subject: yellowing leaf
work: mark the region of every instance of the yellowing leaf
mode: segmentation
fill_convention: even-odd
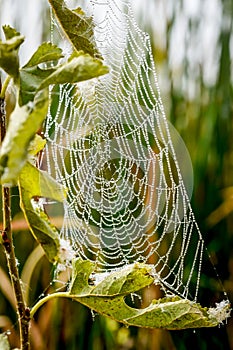
[[[28,156],[33,158],[33,156],[36,156],[39,152],[43,150],[46,144],[46,140],[41,137],[40,135],[36,134],[34,138],[30,143],[28,149]]]

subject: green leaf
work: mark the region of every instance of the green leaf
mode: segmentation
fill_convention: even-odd
[[[3,350],[10,350],[10,345],[8,339],[8,338],[5,334],[1,333],[3,334],[0,334],[0,349]]]
[[[108,73],[108,68],[102,64],[101,60],[97,60],[90,56],[91,55],[81,53],[73,54],[68,62],[60,66],[49,76],[42,82],[38,89],[42,89],[52,84],[56,84],[73,83],[79,82],[100,76],[101,75]]]
[[[64,31],[74,48],[78,51],[83,51],[89,54],[93,57],[98,58],[102,58],[97,48],[94,38],[94,27],[93,18],[86,16],[82,9],[78,8],[75,10],[69,10],[65,5],[64,0],[49,0],[50,3],[58,20],[60,23]]]
[[[74,262],[73,271],[73,276],[69,293],[61,295],[69,297],[83,304],[99,313],[111,318],[128,326],[132,326],[151,328],[161,328],[173,330],[178,329],[209,327],[214,327],[223,322],[229,315],[229,304],[226,302],[219,303],[215,308],[203,308],[197,303],[177,296],[173,297],[168,297],[157,300],[153,300],[149,306],[143,309],[137,309],[128,306],[125,301],[125,297],[145,287],[151,285],[154,281],[157,285],[159,282],[155,277],[152,266],[138,263],[129,265],[122,269],[103,276],[103,280],[94,286],[89,285],[89,281],[95,277],[93,273],[96,264],[78,259]]]
[[[19,104],[24,105],[30,101],[34,101],[33,100],[37,91],[42,90],[39,87],[43,81],[57,69],[55,67],[51,68],[46,68],[42,69],[39,65],[48,63],[52,61],[54,62],[58,60],[63,57],[61,49],[54,45],[50,43],[43,43],[36,51],[24,67],[21,68],[19,72],[20,76],[20,83]]]
[[[3,25],[3,27],[2,27],[6,40],[12,39],[13,37],[20,36],[20,34],[16,29],[11,27],[12,26],[7,25]]]
[[[17,104],[10,118],[10,122],[0,151],[0,168],[1,184],[9,186],[17,185],[18,176],[27,159],[27,154],[29,145],[45,118],[47,113],[48,105],[48,91],[43,90],[37,94],[33,103],[29,103],[20,108]]]
[[[103,65],[102,61],[95,59],[89,55],[82,52],[72,54],[69,60],[65,63],[52,68],[43,69],[39,67],[39,64],[52,60],[56,60],[62,57],[60,49],[53,45],[47,43],[41,45],[29,61],[20,71],[20,104],[23,105],[33,100],[34,96],[36,92],[45,88],[52,84],[74,83],[93,78],[108,73],[108,68]]]
[[[111,296],[118,295],[126,295],[132,293],[145,287],[154,282],[153,270],[151,266],[147,265],[139,264],[135,263],[135,264],[130,265],[123,269],[119,271],[113,272],[105,277],[97,286],[93,288],[91,292],[92,294],[101,295]]]
[[[40,197],[53,199],[60,202],[64,201],[66,194],[64,187],[59,184],[50,176],[45,172],[40,170],[27,161],[20,173],[19,178],[20,205],[32,233],[35,238],[41,245],[50,262],[55,262],[59,261],[59,255],[60,243],[59,234],[54,225],[52,225],[44,211],[37,206],[33,206],[33,198],[37,199]]]
[[[89,293],[92,289],[93,287],[90,286],[88,282],[89,282],[89,278],[91,274],[95,269],[95,265],[92,261],[86,260],[78,259],[73,261],[72,272],[72,279],[70,289],[70,293],[73,294],[79,294],[77,295],[85,294]]]
[[[9,26],[4,26],[3,28],[6,39],[4,42],[0,40],[0,67],[9,75],[14,79],[15,83],[19,82],[18,81],[19,73],[19,61],[18,50],[20,46],[24,41],[24,37],[20,35],[17,31]]]
[[[31,67],[29,68],[20,70],[20,81],[19,102],[19,106],[23,106],[34,100],[36,94],[39,90],[38,87],[40,86],[44,79],[45,79],[55,70],[53,69],[41,69],[38,67]]]
[[[89,286],[89,281],[91,273],[95,270],[95,263],[79,258],[73,261],[72,279],[70,289],[70,294],[85,294],[88,289],[90,295],[99,295],[106,296],[125,295],[130,294],[147,286],[154,282],[155,278],[153,274],[153,267],[150,265],[135,263],[136,264],[127,265],[126,267],[114,272],[106,274],[102,273],[93,275],[93,278],[100,278],[100,282],[93,286]]]
[[[22,69],[25,69],[30,67],[37,66],[40,64],[48,62],[50,62],[58,60],[63,57],[62,50],[58,47],[49,42],[48,43],[44,43],[40,46],[39,47],[26,64]]]

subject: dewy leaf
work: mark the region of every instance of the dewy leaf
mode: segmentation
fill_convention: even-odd
[[[97,286],[92,289],[91,293],[98,295],[106,295],[111,296],[125,294],[129,294],[141,289],[145,287],[154,282],[154,278],[153,269],[150,265],[147,265],[135,263],[125,267],[120,270],[107,275]]]
[[[20,35],[17,31],[9,26],[4,26],[3,29],[6,37],[6,41],[4,41],[4,42],[0,40],[0,67],[9,75],[14,79],[15,83],[19,82],[18,81],[19,73],[19,61],[18,50],[20,46],[24,41],[24,37]]]
[[[111,318],[128,326],[133,325],[133,326],[149,328],[161,328],[173,330],[180,329],[206,327],[214,327],[223,322],[229,315],[229,303],[224,301],[213,308],[207,309],[192,301],[182,298],[178,296],[165,298],[157,300],[153,300],[149,306],[143,309],[138,309],[130,307],[125,303],[125,297],[153,283],[159,283],[151,265],[141,264],[137,263],[129,265],[115,272],[105,275],[102,281],[93,286],[89,285],[89,280],[96,278],[93,272],[95,267],[94,263],[84,261],[77,259],[74,264],[73,271],[73,276],[70,290],[67,296],[85,305],[99,313]]]
[[[100,76],[101,75],[108,73],[108,68],[102,64],[102,62],[93,58],[88,54],[78,53],[73,55],[72,55],[71,59],[66,63],[57,68],[48,78],[44,79],[38,89],[42,89],[52,84],[56,84],[73,83],[79,82]]]
[[[10,350],[10,346],[7,335],[6,335],[2,333],[1,335],[0,333],[0,349],[3,350]]]
[[[25,163],[27,158],[27,153],[30,142],[34,137],[46,116],[48,107],[48,91],[42,90],[37,94],[33,103],[29,103],[21,107],[17,106],[11,115],[9,125],[0,152],[0,168],[1,184],[9,186],[16,185],[20,171]]]
[[[50,3],[54,11],[56,16],[60,23],[65,33],[75,49],[79,52],[81,50],[89,54],[93,57],[98,58],[102,58],[97,48],[94,37],[94,24],[92,18],[85,15],[85,14],[80,7],[75,10],[69,10],[65,5],[64,0],[49,0]]]
[[[53,262],[59,261],[59,255],[60,243],[59,234],[55,227],[50,222],[47,216],[44,212],[43,209],[38,206],[35,201],[33,206],[33,199],[36,198],[41,197],[53,199],[60,202],[64,201],[66,193],[63,186],[59,184],[50,176],[45,172],[40,170],[27,161],[20,173],[19,178],[20,206],[23,211],[32,233],[35,238],[41,245],[50,261]]]
[[[78,258],[77,260],[73,261],[73,267],[72,280],[70,290],[70,294],[84,294],[88,292],[93,295],[101,295],[110,296],[128,294],[135,291],[143,288],[154,281],[153,269],[150,265],[138,264],[137,263],[129,265],[119,271],[113,272],[105,276],[103,273],[93,275],[94,280],[98,278],[98,276],[104,275],[106,278],[101,278],[101,282],[96,285],[91,287],[88,283],[90,275],[95,269],[95,264],[92,262]]]

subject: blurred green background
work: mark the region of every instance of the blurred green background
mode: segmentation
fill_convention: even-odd
[[[233,121],[233,68],[232,64],[233,54],[233,0],[224,0],[140,0],[132,2],[140,27],[150,33],[162,97],[167,117],[176,128],[184,140],[192,159],[194,174],[194,187],[192,199],[192,207],[211,256],[231,303],[233,299]],[[190,349],[233,349],[233,323],[231,318],[227,325],[214,329],[190,330],[173,332],[132,328],[126,328],[112,321],[91,313],[88,309],[76,303],[59,300],[45,305],[38,313],[32,325],[33,349],[37,350],[84,349],[96,350],[133,349],[147,350]],[[50,285],[53,274],[52,268],[36,249],[30,254],[36,246],[19,212],[17,191],[14,189],[12,196],[15,242],[16,251],[26,295],[30,291],[30,303],[34,302],[41,293],[49,293],[52,289],[63,288],[56,281]],[[11,0],[0,0],[0,24],[10,23],[28,37],[22,53],[22,60],[30,55],[42,40],[47,39],[50,27],[49,10],[46,0]],[[14,311],[14,300],[7,275],[3,253],[0,247],[0,327],[2,331],[10,330],[10,338],[12,346],[18,346],[16,317]],[[32,272],[32,279],[29,287],[27,281]],[[72,1],[77,7],[80,1]]]

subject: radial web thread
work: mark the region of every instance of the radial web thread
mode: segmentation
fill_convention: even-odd
[[[61,233],[62,237],[70,240],[79,257],[96,261],[97,272],[112,270],[136,261],[153,264],[157,274],[165,287],[171,291],[188,298],[190,292],[196,298],[200,279],[203,251],[203,240],[191,209],[189,197],[189,182],[193,180],[181,170],[187,168],[180,160],[180,150],[176,146],[176,138],[166,119],[160,95],[149,36],[140,30],[135,21],[129,2],[121,0],[97,0],[89,2],[85,9],[88,14],[93,16],[95,24],[95,39],[106,64],[110,69],[110,73],[97,79],[77,84],[54,87],[51,93],[51,105],[45,128],[45,136],[48,142],[45,151],[44,164],[53,177],[68,189],[68,196],[64,208],[64,221]]]

